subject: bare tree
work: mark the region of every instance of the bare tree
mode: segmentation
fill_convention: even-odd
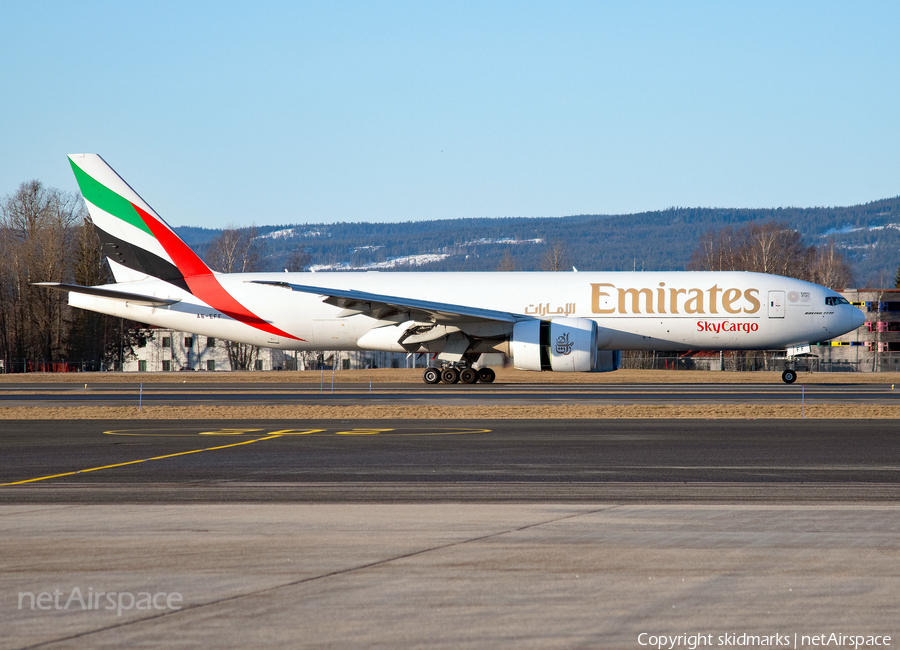
[[[40,181],[34,180],[21,184],[16,193],[5,198],[0,205],[0,312],[2,316],[4,356],[10,360],[56,360],[62,358],[66,349],[70,312],[64,295],[34,287],[34,282],[66,282],[72,280],[72,258],[76,245],[77,225],[84,216],[84,205],[76,195],[45,187]]]
[[[89,310],[74,310],[69,342],[69,359],[95,364],[106,360],[107,334],[110,317]],[[100,242],[88,216],[78,228],[73,273],[75,283],[84,286],[92,286],[106,283],[111,280],[111,274],[102,257]]]
[[[210,267],[225,273],[250,272],[259,271],[261,264],[261,248],[256,237],[256,228],[240,229],[228,227],[208,247],[205,260]],[[232,370],[252,370],[259,353],[258,346],[233,341],[223,340],[216,343],[225,348]]]
[[[130,320],[76,308],[71,315],[67,355],[69,361],[83,363],[85,368],[95,369],[99,367],[122,368],[125,360],[137,358],[136,348],[145,343],[147,326]],[[101,252],[101,245],[90,217],[85,214],[83,222],[75,228],[75,248],[72,261],[73,282],[85,286],[91,286],[113,282],[112,274]]]
[[[556,241],[548,245],[541,260],[541,270],[546,271],[556,272],[566,269],[570,267],[568,251],[564,242]]]
[[[828,244],[819,248],[815,257],[812,272],[812,281],[823,286],[837,290],[843,290],[852,285],[852,272],[849,264],[840,252],[836,250],[835,241],[831,240]]]
[[[816,247],[807,247],[803,244],[801,235],[784,223],[767,223],[763,224],[749,224],[737,230],[730,228],[708,231],[702,235],[688,265],[688,270],[705,270],[752,271],[812,280],[816,257]]]
[[[810,277],[811,268],[816,248],[804,246],[801,235],[784,223],[768,223],[766,224],[751,224],[744,228],[744,245],[741,250],[743,270],[749,270],[772,274],[806,279]]]
[[[737,240],[737,236],[731,226],[717,230],[708,230],[701,236],[688,266],[688,270],[738,270],[739,261],[737,252],[741,245]]]
[[[238,229],[230,225],[216,238],[212,241],[207,250],[205,260],[210,267],[224,273],[235,273],[252,272],[261,270],[261,247],[257,239],[257,231],[255,227]]]
[[[287,265],[287,270],[295,272],[301,272],[307,270],[312,260],[308,251],[302,247],[298,247],[292,251],[288,258]]]
[[[231,369],[237,371],[253,370],[255,367],[255,363],[259,356],[260,347],[253,345],[225,340],[221,340],[216,343],[224,348],[228,357]]]
[[[505,251],[498,264],[497,270],[503,272],[508,272],[517,271],[517,265],[508,248]]]

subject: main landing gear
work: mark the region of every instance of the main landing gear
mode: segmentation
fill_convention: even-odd
[[[782,374],[782,379],[785,383],[790,384],[794,383],[797,378],[797,374],[795,370],[788,368]]]
[[[440,368],[430,367],[424,370],[423,375],[423,379],[426,384],[436,384],[440,382],[451,384],[459,383],[472,384],[477,382],[490,383],[494,381],[495,377],[494,371],[490,368],[475,369],[468,367],[457,368],[452,366]]]

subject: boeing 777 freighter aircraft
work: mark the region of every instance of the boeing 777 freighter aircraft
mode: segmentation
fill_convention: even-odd
[[[864,315],[837,293],[822,286],[786,277],[747,272],[407,273],[219,273],[212,271],[98,154],[76,154],[68,156],[115,279],[115,284],[91,287],[54,283],[43,285],[67,291],[72,306],[163,327],[262,346],[294,350],[369,350],[432,353],[436,364],[423,372],[425,383],[493,382],[494,371],[477,363],[483,353],[503,352],[519,370],[564,372],[611,371],[617,369],[621,349],[662,351],[784,349],[796,352],[811,344],[847,333],[864,323]],[[789,368],[782,377],[790,384],[797,376]]]

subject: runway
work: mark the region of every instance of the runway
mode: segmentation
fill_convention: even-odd
[[[70,503],[319,502],[584,502],[611,499],[631,503],[776,503],[895,502],[900,496],[900,448],[895,421],[711,420],[483,420],[443,422],[398,420],[342,421],[82,421],[60,425],[53,421],[0,421],[0,503]]]
[[[162,383],[90,384],[0,384],[0,406],[111,406],[134,405],[178,406],[211,404],[274,405],[297,404],[410,404],[433,405],[460,404],[494,405],[522,403],[623,404],[674,404],[799,403],[802,399],[810,404],[871,404],[900,405],[900,390],[889,384],[818,384],[808,385],[711,384],[693,385],[661,384],[562,385],[554,384],[491,384],[461,385],[387,384],[377,385],[344,383],[333,385],[324,380],[321,384]]]

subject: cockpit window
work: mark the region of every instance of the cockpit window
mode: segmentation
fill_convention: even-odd
[[[825,298],[825,304],[829,306],[834,306],[844,304],[850,304],[848,300],[840,296],[829,296]]]

